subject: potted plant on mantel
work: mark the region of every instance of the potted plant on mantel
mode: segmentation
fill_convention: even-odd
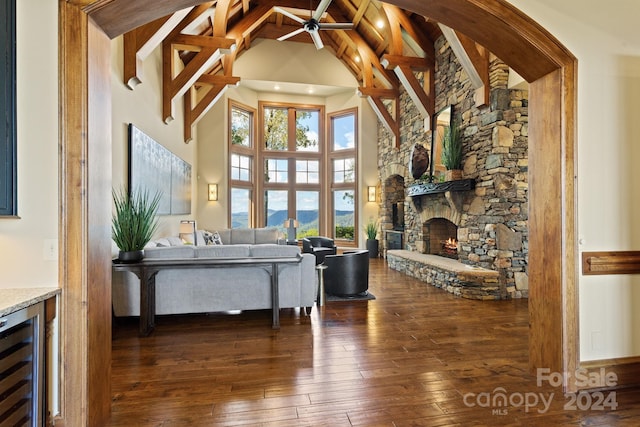
[[[445,181],[462,180],[462,172],[461,168],[462,164],[462,141],[458,124],[455,120],[449,127],[445,128],[442,143],[442,163],[446,169],[445,174]]]
[[[367,237],[366,243],[366,247],[369,252],[369,258],[377,258],[379,251],[379,242],[377,239],[378,226],[377,221],[370,220],[365,227],[365,233]]]
[[[158,226],[158,219],[156,214],[162,194],[159,192],[152,196],[145,190],[128,192],[122,188],[118,191],[113,191],[113,199],[115,207],[112,218],[112,237],[119,249],[119,260],[125,262],[133,262],[140,261],[144,256],[144,247],[151,239]]]

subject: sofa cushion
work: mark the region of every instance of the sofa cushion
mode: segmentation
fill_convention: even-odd
[[[212,245],[208,246],[196,247],[196,256],[199,258],[218,258],[222,257],[231,258],[236,258],[249,257],[251,253],[249,245]]]
[[[215,234],[217,233],[220,237],[222,244],[231,244],[233,243],[231,239],[231,230],[229,229],[222,229],[212,232]]]
[[[294,257],[300,253],[300,248],[297,246],[288,245],[266,244],[260,244],[251,246],[251,257]]]
[[[271,228],[259,228],[255,229],[255,239],[254,244],[266,244],[277,243],[278,239],[279,233],[278,229],[270,227]]]
[[[159,247],[145,249],[144,253],[146,258],[162,259],[165,258],[195,258],[194,247],[191,245],[183,245],[181,246]]]
[[[239,228],[235,229],[231,229],[231,244],[235,245],[238,244],[255,244],[255,229]]]

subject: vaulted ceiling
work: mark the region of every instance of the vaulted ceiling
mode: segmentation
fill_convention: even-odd
[[[307,21],[321,0],[214,0],[190,7],[142,26],[124,35],[124,82],[133,89],[140,82],[139,65],[157,46],[162,45],[163,77],[163,117],[166,122],[172,120],[174,100],[184,96],[185,114],[185,142],[191,140],[191,128],[222,95],[228,86],[238,84],[242,77],[234,75],[234,61],[251,47],[253,41],[258,38],[277,39],[299,29],[303,26],[286,15],[290,13]],[[367,98],[382,122],[398,141],[398,113],[397,102],[401,85],[405,87],[427,123],[434,112],[435,106],[433,85],[434,57],[434,41],[444,34],[479,92],[476,98],[479,105],[485,102],[488,85],[488,52],[470,39],[430,19],[375,0],[333,0],[329,4],[319,23],[353,23],[353,29],[319,31],[325,49],[330,50],[358,80],[360,96]],[[286,42],[313,43],[310,33],[302,31]],[[416,70],[425,74],[422,83],[415,77]]]

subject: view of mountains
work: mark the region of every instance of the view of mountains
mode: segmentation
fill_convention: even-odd
[[[302,210],[297,212],[297,219],[300,225],[297,231],[302,232],[309,229],[318,229],[318,210]],[[281,228],[285,220],[289,218],[287,210],[272,210],[268,212],[267,225]],[[336,226],[353,226],[354,222],[354,211],[336,211]],[[236,228],[244,226],[248,223],[248,212],[232,213],[232,227]]]

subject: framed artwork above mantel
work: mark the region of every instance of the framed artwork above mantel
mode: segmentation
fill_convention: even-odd
[[[0,1],[0,45],[2,61],[1,74],[5,77],[0,84],[0,217],[17,218],[17,161],[16,157],[17,149],[16,122],[16,0],[11,0]]]

